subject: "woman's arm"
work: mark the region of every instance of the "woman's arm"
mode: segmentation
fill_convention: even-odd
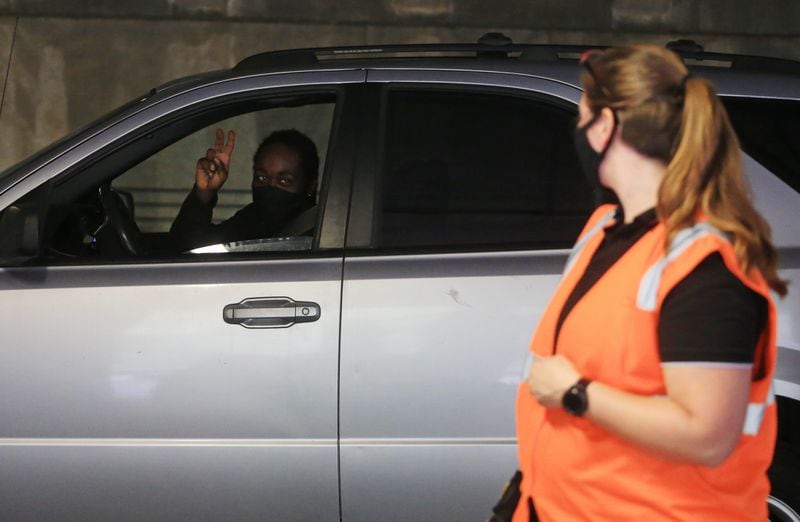
[[[736,446],[742,432],[747,406],[751,376],[751,371],[748,367],[670,366],[663,369],[667,395],[654,397],[637,395],[619,390],[601,382],[592,382],[587,389],[589,406],[585,417],[613,433],[637,445],[669,458],[709,466],[717,466],[727,458]],[[550,357],[537,357],[532,364],[529,380],[530,390],[540,403],[547,407],[561,407],[561,399],[565,391],[581,377],[569,361],[561,355]]]

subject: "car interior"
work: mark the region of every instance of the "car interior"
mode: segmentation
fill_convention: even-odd
[[[214,142],[214,132],[218,127],[237,131],[237,144],[232,156],[229,179],[219,192],[219,200],[214,210],[214,222],[222,221],[250,202],[250,186],[253,153],[262,139],[271,132],[283,128],[296,128],[315,141],[320,159],[319,184],[324,180],[324,161],[332,125],[336,94],[329,92],[310,92],[290,95],[237,100],[176,115],[111,146],[68,172],[39,187],[4,211],[0,218],[3,243],[0,247],[0,263],[14,264],[24,259],[27,264],[79,263],[83,260],[124,261],[207,254],[297,250],[310,250],[317,222],[317,205],[285,225],[276,238],[262,238],[181,252],[175,250],[168,228],[193,184],[195,163]]]

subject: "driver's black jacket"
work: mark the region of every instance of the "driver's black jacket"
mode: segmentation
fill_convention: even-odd
[[[213,210],[217,202],[217,195],[207,204],[201,201],[197,196],[194,187],[184,201],[170,229],[171,242],[174,248],[181,252],[207,245],[271,237],[289,221],[270,219],[260,212],[254,203],[250,203],[238,211],[230,218],[218,224],[212,222]],[[292,218],[306,208],[301,208]]]

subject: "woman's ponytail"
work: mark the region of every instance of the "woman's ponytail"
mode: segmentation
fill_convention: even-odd
[[[735,252],[745,274],[754,267],[760,271],[772,289],[782,296],[786,294],[786,283],[777,276],[777,254],[772,244],[769,226],[752,205],[743,172],[739,142],[728,118],[727,113],[710,83],[703,78],[689,77],[683,83],[684,94],[680,128],[675,138],[674,151],[658,194],[657,213],[667,228],[667,245],[678,231],[693,225],[700,211],[712,225],[731,236]]]
[[[726,112],[711,83],[702,78],[691,76],[681,59],[669,50],[655,45],[640,44],[607,49],[591,60],[591,73],[585,78],[587,102],[594,113],[605,107],[613,109],[618,116],[624,141],[642,154],[665,162],[668,168],[659,188],[656,207],[660,220],[667,230],[666,247],[678,232],[693,225],[701,216],[730,237],[739,262],[745,273],[754,268],[759,270],[771,288],[781,295],[786,294],[786,283],[777,276],[777,253],[771,241],[770,227],[753,206],[741,163],[740,145]]]

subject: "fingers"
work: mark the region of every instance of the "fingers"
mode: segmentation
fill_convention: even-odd
[[[227,143],[225,144],[223,152],[230,156],[234,150],[235,140],[236,136],[234,130],[229,130],[227,137]],[[218,136],[221,137],[221,128],[218,131]]]
[[[202,169],[209,178],[218,175],[227,176],[227,170],[230,157],[235,145],[235,132],[232,130],[228,131],[226,142],[223,129],[217,128],[215,132],[215,136],[214,147],[207,149],[205,156],[198,161],[198,169]]]
[[[224,142],[224,136],[222,128],[216,128],[214,150],[218,152],[223,152]]]
[[[212,174],[217,171],[218,166],[220,165],[218,159],[216,159],[216,153],[215,149],[208,149],[205,156],[205,160],[203,162],[203,169]]]
[[[218,173],[222,175],[225,175],[227,171],[225,164],[221,160],[217,158],[213,158],[212,160],[202,160],[203,162],[202,168],[207,172],[209,176],[215,175]]]
[[[233,152],[235,144],[235,131],[229,130],[227,134],[227,141],[225,138],[223,129],[217,128],[215,132],[215,136],[214,151],[229,155]]]

